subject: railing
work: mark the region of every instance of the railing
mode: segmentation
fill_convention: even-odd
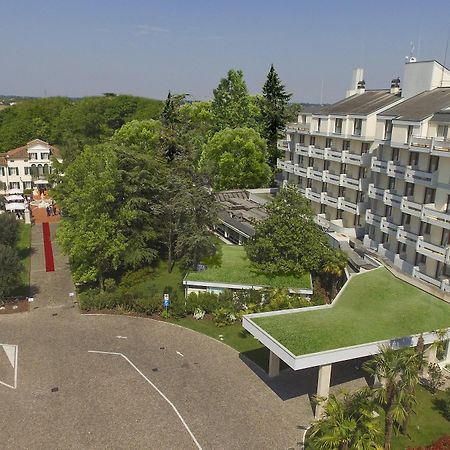
[[[397,163],[393,161],[388,161],[387,166],[387,175],[391,177],[394,177],[403,179],[405,175],[406,167]]]
[[[450,152],[450,140],[449,140],[442,138],[434,138],[433,143],[433,150],[441,152]]]
[[[310,151],[312,157],[316,157],[322,159],[324,159],[325,151],[326,150],[313,146],[311,146]]]
[[[433,174],[431,172],[427,172],[415,169],[411,166],[407,166],[404,176],[405,181],[413,183],[417,183],[429,185],[432,185],[434,180]]]
[[[433,143],[433,139],[431,138],[425,138],[421,137],[411,136],[410,139],[410,146],[412,147],[425,148],[429,148],[431,149]]]
[[[428,283],[440,289],[441,287],[442,282],[424,274],[420,271],[419,267],[415,266],[413,272],[413,277],[418,278],[418,279]]]
[[[387,161],[378,160],[376,157],[373,157],[371,161],[371,170],[375,172],[379,172],[382,173],[387,172]]]
[[[322,181],[323,177],[323,172],[312,168],[309,168],[308,173],[308,177],[315,180],[320,181]]]
[[[325,194],[322,198],[322,203],[335,208],[339,208],[339,199],[331,196],[326,193]]]
[[[324,156],[326,160],[329,160],[338,162],[342,162],[342,153],[339,151],[335,150],[331,148],[325,148],[325,152]]]
[[[441,262],[446,262],[449,258],[449,251],[448,247],[444,247],[423,241],[425,240],[422,236],[418,236],[416,248],[416,251],[420,253],[430,257]]]
[[[340,185],[340,175],[333,174],[328,171],[324,171],[323,174],[323,181],[328,183],[336,185]]]
[[[309,123],[303,123],[293,122],[295,123],[290,123],[286,124],[286,131],[289,132],[309,132],[310,130],[311,124]]]
[[[290,142],[292,141],[284,140],[278,140],[277,143],[277,147],[278,149],[286,151],[286,150],[290,150]]]
[[[294,174],[303,177],[307,177],[308,170],[306,167],[298,166],[300,165],[295,165],[294,168]]]
[[[384,194],[385,190],[380,188],[375,187],[374,184],[369,184],[368,189],[368,196],[371,198],[378,200],[384,200]]]
[[[411,136],[410,139],[409,144],[412,149],[416,151],[424,151],[428,152],[432,154],[437,152],[445,154],[449,154],[450,150],[450,140],[441,137],[427,138],[415,136]]]
[[[397,229],[397,233],[396,237],[397,241],[398,241],[407,245],[413,246],[416,247],[417,241],[418,236],[415,234],[405,230],[403,225],[399,225]]]
[[[365,219],[366,223],[373,225],[380,225],[381,219],[381,217],[373,213],[372,213],[370,209],[367,209],[365,215]]]
[[[395,236],[397,235],[398,225],[395,224],[389,221],[387,217],[382,217],[381,220],[380,225],[380,229],[381,231]]]
[[[345,174],[341,174],[340,179],[340,183],[342,186],[358,190],[361,190],[361,180],[359,179],[354,179],[349,177]]]
[[[297,143],[295,146],[295,152],[300,155],[308,157],[312,155],[311,154],[310,150],[312,146],[309,146],[303,143]]]
[[[426,204],[428,205],[423,205],[420,218],[421,217],[422,221],[436,225],[450,230],[450,214],[444,211],[440,211],[436,210],[433,204]]]
[[[339,207],[344,210],[355,214],[359,214],[359,209],[357,204],[353,202],[347,200],[343,197],[339,197],[340,201],[339,202]]]
[[[408,214],[418,217],[422,217],[422,205],[418,203],[408,200],[407,197],[403,197],[401,201],[401,211]]]
[[[362,159],[361,155],[358,155],[350,153],[347,151],[343,151],[342,154],[342,162],[345,163],[356,165],[361,165],[362,163]]]
[[[290,173],[294,173],[294,164],[290,161],[285,161],[278,159],[277,162],[277,168],[286,171]]]
[[[307,198],[310,200],[320,203],[321,201],[321,193],[318,193],[311,190],[311,188],[307,188],[305,193],[306,198]]]
[[[400,206],[402,200],[402,196],[398,195],[399,194],[392,193],[387,190],[385,190],[382,198],[384,203],[388,205],[392,206],[393,202],[395,204],[397,204],[393,206],[401,207]]]

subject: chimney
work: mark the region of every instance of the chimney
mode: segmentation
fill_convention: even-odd
[[[396,95],[400,96],[401,92],[400,85],[400,78],[398,77],[391,81],[390,93]]]
[[[359,94],[363,94],[365,91],[365,82],[366,81],[362,80],[358,82],[357,87],[357,93]]]

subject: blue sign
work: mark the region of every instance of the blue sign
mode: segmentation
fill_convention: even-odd
[[[169,294],[164,294],[163,301],[163,307],[167,308],[168,306],[169,308],[170,303]]]

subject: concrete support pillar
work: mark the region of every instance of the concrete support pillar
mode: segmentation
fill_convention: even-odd
[[[332,364],[328,364],[319,367],[318,379],[317,390],[317,397],[324,398],[328,398],[330,385]],[[324,409],[322,404],[317,404],[315,411],[315,418],[318,419],[322,416]]]
[[[280,360],[278,356],[271,351],[270,350],[269,359],[269,376],[272,377],[278,376],[280,371]]]
[[[24,216],[25,224],[31,224],[31,214],[29,209],[27,207],[24,212]]]

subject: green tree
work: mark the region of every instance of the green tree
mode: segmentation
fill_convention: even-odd
[[[360,390],[353,394],[345,393],[341,399],[332,394],[328,398],[324,405],[324,416],[313,424],[309,432],[308,443],[308,447],[317,450],[344,450],[355,449],[366,450],[379,448],[378,443],[382,433],[379,426],[379,421],[373,415],[373,403],[369,395],[367,390]]]
[[[266,161],[267,157],[266,152],[266,143],[255,130],[248,128],[237,128],[233,129],[227,128],[215,134],[204,146],[200,162],[200,169],[211,176],[213,187],[218,190],[240,188],[255,188],[267,185],[271,177],[271,171],[269,166]]]
[[[8,245],[0,243],[0,299],[3,299],[13,291],[20,283],[21,263],[16,249]]]
[[[18,223],[14,214],[10,213],[4,213],[0,215],[0,244],[7,245],[14,248],[18,240],[19,232],[19,227]]]
[[[277,158],[281,158],[281,153],[277,147],[277,140],[285,126],[288,115],[287,107],[292,94],[288,94],[272,64],[262,90],[263,94],[263,98],[261,104],[261,111],[264,127],[263,135],[268,141],[269,162],[272,167],[276,168]]]
[[[380,353],[364,364],[365,370],[377,379],[382,381],[382,385],[373,387],[373,393],[375,401],[384,412],[384,450],[390,450],[394,425],[403,423],[410,409],[407,405],[411,405],[414,401],[413,392],[410,386],[417,385],[419,378],[420,356],[413,348],[407,348],[399,350],[395,350],[389,347],[382,347]]]
[[[288,186],[280,191],[273,201],[266,206],[268,217],[263,221],[256,223],[254,239],[247,241],[245,246],[248,257],[257,271],[263,272],[273,276],[280,275],[300,275],[306,272],[318,270],[329,249],[325,235],[314,221],[314,214],[308,201],[298,191],[294,186]]]
[[[213,90],[213,99],[211,109],[214,119],[213,123],[216,130],[221,130],[227,128],[250,127],[256,127],[255,114],[255,105],[252,101],[249,95],[242,71],[232,69],[228,71],[226,78],[222,78],[217,88]]]
[[[339,280],[343,277],[345,273],[345,269],[347,265],[348,259],[345,253],[339,250],[335,250],[330,248],[325,257],[321,270],[325,275],[328,279],[328,283],[331,289],[331,297],[334,298],[335,297]]]

